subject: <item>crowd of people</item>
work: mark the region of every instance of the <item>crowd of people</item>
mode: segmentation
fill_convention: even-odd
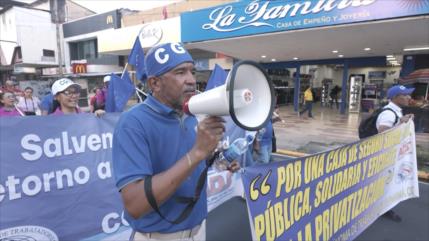
[[[79,107],[78,102],[80,95],[81,86],[78,84],[67,78],[62,78],[53,82],[49,94],[45,95],[41,100],[37,97],[32,95],[34,91],[32,87],[26,87],[23,91],[18,88],[13,81],[9,80],[6,81],[4,86],[0,90],[0,117],[9,116],[23,116],[46,115],[64,115],[82,113],[81,109]],[[98,87],[94,89],[94,94],[90,100],[90,112],[94,113],[97,116],[102,116],[105,112],[105,106],[107,94],[107,89],[110,76],[106,76],[104,79],[105,87]]]
[[[182,107],[184,101],[196,93],[196,80],[194,74],[194,59],[180,43],[168,43],[153,47],[145,56],[147,83],[151,92],[142,103],[122,114],[115,128],[112,152],[114,174],[117,187],[121,195],[125,210],[124,217],[133,229],[131,240],[205,240],[205,222],[207,215],[207,206],[205,181],[208,167],[206,160],[211,158],[225,132],[224,119],[214,116],[209,116],[198,122],[195,116],[184,114]],[[0,92],[0,116],[55,115],[77,114],[82,112],[78,105],[81,86],[69,79],[63,77],[52,84],[51,93],[40,100],[32,95],[33,89],[28,87],[21,91],[10,80]],[[282,121],[276,108],[267,124],[257,132],[250,148],[255,164],[265,164],[272,161],[271,154],[276,147],[273,122]],[[398,87],[388,90],[388,98],[392,100],[389,105],[397,113],[386,112],[377,119],[377,130],[382,132],[401,122],[408,121],[412,116],[402,116],[401,107],[405,106],[411,91]],[[104,115],[109,77],[104,78],[105,87],[94,88],[94,95],[90,100],[90,110],[97,116]],[[304,93],[305,107],[300,113],[308,112],[308,116],[312,118],[312,105],[314,97],[310,85]],[[227,169],[234,172],[241,168],[236,162],[232,162]],[[339,88],[330,97],[336,98]],[[387,214],[398,219],[392,211]],[[393,119],[399,117],[399,121]]]

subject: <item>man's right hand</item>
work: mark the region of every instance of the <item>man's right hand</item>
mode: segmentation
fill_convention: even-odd
[[[193,148],[196,156],[199,161],[204,159],[213,152],[222,138],[225,131],[224,122],[225,122],[223,118],[214,116],[210,116],[200,121],[197,127],[197,135],[196,142]]]

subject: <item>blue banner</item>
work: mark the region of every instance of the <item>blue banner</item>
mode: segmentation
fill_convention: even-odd
[[[371,224],[379,216],[400,202],[406,199],[419,196],[417,177],[417,164],[416,160],[414,127],[413,123],[409,122],[387,132],[376,136],[329,151],[291,160],[273,163],[268,165],[245,168],[242,178],[252,227],[254,240],[352,240]]]
[[[210,8],[182,13],[181,16],[182,42],[190,42],[211,40],[266,33],[318,27],[386,19],[398,18],[412,16],[429,14],[429,1],[425,0],[360,0],[356,1],[348,0],[289,0],[285,1],[278,0],[276,1],[240,1]]]
[[[294,240],[298,239],[307,240],[348,240],[354,238],[381,214],[403,200],[418,196],[417,173],[414,128],[413,123],[409,122],[390,131],[331,151],[293,160],[246,168],[243,175],[243,188],[239,183],[239,174],[210,171],[207,184],[208,206],[211,210],[233,196],[240,195],[244,186],[255,240]],[[20,117],[4,117],[0,119],[0,238],[14,240],[24,236],[39,240],[127,240],[131,231],[123,217],[122,201],[112,178],[111,153],[113,130],[120,114],[109,114],[97,119],[92,113],[77,115]],[[228,136],[225,141],[232,140],[243,135],[242,130],[227,124]]]
[[[121,219],[123,207],[120,196],[114,184],[111,166],[111,152],[113,132],[113,128],[120,114],[107,115],[102,118],[97,118],[92,114],[34,117],[22,117],[0,118],[0,145],[1,149],[0,156],[0,237],[13,239],[19,236],[29,236],[39,240],[78,240],[100,234],[106,236],[119,231],[121,226],[127,223]]]
[[[0,118],[0,240],[6,239],[15,240],[24,236],[43,241],[66,240],[128,240],[131,233],[128,223],[123,219],[123,204],[112,175],[112,140],[114,127],[119,118],[119,113],[109,113],[98,119],[92,114],[53,116],[7,117]],[[207,190],[208,206],[209,212],[232,197],[243,195],[241,176],[237,173],[232,174],[228,171],[219,172],[210,169],[207,179]],[[244,135],[244,131],[234,125],[230,118],[226,118],[227,136],[224,141],[228,142]]]

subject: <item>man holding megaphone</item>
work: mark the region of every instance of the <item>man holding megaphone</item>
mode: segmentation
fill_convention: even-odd
[[[151,48],[144,59],[148,78],[147,81],[152,93],[144,102],[123,113],[115,129],[113,144],[113,166],[117,186],[120,190],[125,209],[125,218],[130,224],[134,231],[131,240],[205,240],[205,219],[207,215],[207,203],[204,172],[208,171],[204,160],[213,153],[224,134],[224,121],[221,117],[209,116],[199,122],[193,115],[184,114],[182,110],[183,102],[195,94],[196,88],[196,81],[193,74],[194,68],[194,62],[191,56],[180,43],[168,43]],[[234,164],[231,169],[235,171],[240,167]]]

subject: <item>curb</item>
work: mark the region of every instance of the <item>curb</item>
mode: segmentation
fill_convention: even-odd
[[[299,152],[293,151],[281,149],[277,149],[277,151],[275,153],[281,154],[294,157],[301,157],[309,155],[310,154]]]

